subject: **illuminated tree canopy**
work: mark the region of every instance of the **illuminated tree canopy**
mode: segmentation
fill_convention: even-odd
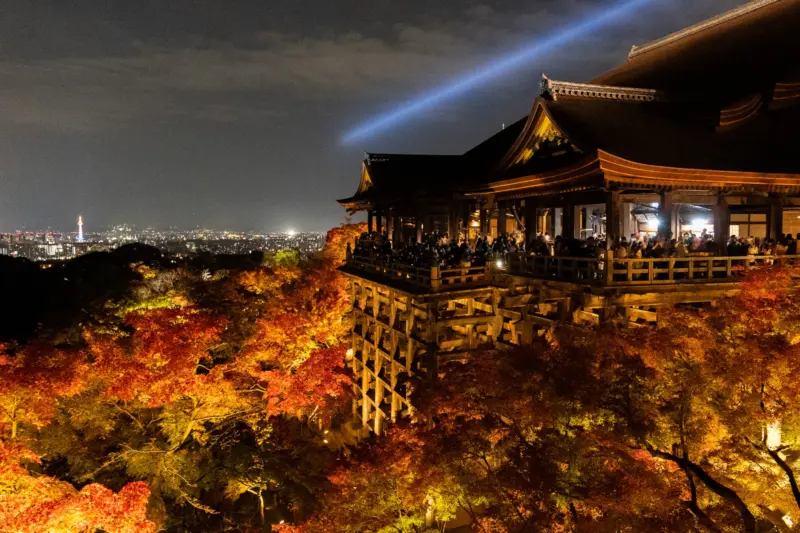
[[[69,309],[83,309],[75,316],[40,320],[40,326],[4,337],[0,353],[0,531],[33,532],[278,531],[285,533],[422,533],[459,527],[482,533],[648,531],[791,531],[800,517],[797,469],[800,410],[800,301],[792,269],[753,272],[737,294],[708,309],[683,308],[662,314],[657,328],[611,324],[589,331],[556,326],[527,346],[441,364],[435,380],[414,379],[415,417],[390,426],[384,436],[356,442],[343,430],[350,410],[350,379],[344,368],[349,327],[346,283],[336,270],[349,243],[364,229],[358,226],[334,229],[321,256],[306,259],[290,253],[261,258],[207,258],[184,264],[172,263],[146,250],[126,250],[83,263],[81,269],[107,271]]]
[[[345,248],[333,247],[318,257],[302,258],[292,250],[261,259],[228,257],[199,258],[190,263],[170,262],[153,249],[135,246],[82,258],[58,268],[63,282],[54,289],[70,299],[63,312],[79,309],[73,317],[59,317],[56,307],[36,310],[40,326],[6,331],[0,357],[0,530],[21,532],[111,532],[261,530],[271,523],[307,514],[330,483],[326,476],[335,462],[335,454],[325,441],[338,438],[325,429],[348,402],[349,379],[343,370],[347,302],[344,282],[335,269]],[[51,270],[27,273],[44,285],[56,280]],[[363,229],[358,226],[334,231],[349,236]]]

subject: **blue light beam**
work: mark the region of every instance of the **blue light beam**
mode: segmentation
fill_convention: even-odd
[[[582,35],[598,30],[610,24],[615,20],[655,1],[656,0],[629,0],[585,19],[573,26],[562,28],[539,39],[534,43],[518,50],[505,57],[489,63],[472,72],[434,89],[429,93],[407,101],[394,110],[387,112],[356,126],[342,137],[343,144],[349,144],[376,133],[447,100],[462,94],[472,88],[483,84],[498,76],[513,70],[555,48],[571,41]]]

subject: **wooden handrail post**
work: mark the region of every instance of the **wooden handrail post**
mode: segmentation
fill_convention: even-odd
[[[431,287],[433,290],[437,290],[441,288],[440,268],[437,266],[432,266],[430,271],[431,275]]]
[[[613,265],[614,254],[613,250],[610,249],[605,251],[605,262],[604,285],[613,285],[614,280]]]

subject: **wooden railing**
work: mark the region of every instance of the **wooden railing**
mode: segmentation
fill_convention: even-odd
[[[521,253],[507,255],[508,265],[507,269],[509,273],[544,279],[553,279],[557,280],[584,283],[600,283],[602,279],[601,274],[604,261],[593,258],[560,257],[541,255],[533,255]]]
[[[443,269],[439,267],[417,267],[395,262],[388,262],[379,257],[351,255],[346,265],[368,273],[373,273],[426,290],[453,289],[488,282],[488,272],[486,267],[464,267]]]
[[[758,256],[719,256],[652,258],[616,258],[609,252],[607,258],[563,257],[517,253],[508,255],[506,270],[508,274],[551,280],[593,285],[612,286],[729,282],[741,280],[750,270],[776,264],[781,265],[800,264],[800,255]],[[382,257],[350,254],[348,258],[347,266],[368,273],[372,273],[426,290],[434,291],[460,288],[488,283],[493,278],[489,266],[448,268],[432,267],[417,267],[386,260]]]
[[[702,283],[729,282],[741,280],[749,270],[765,266],[777,264],[781,265],[800,264],[800,255],[760,256],[715,256],[675,258],[614,258],[610,252],[608,258],[587,258],[536,256],[522,253],[508,255],[508,273],[544,279],[610,286],[659,284]]]
[[[451,288],[455,286],[475,284],[482,283],[488,281],[488,269],[483,265],[478,267],[465,267],[442,269],[435,267],[431,268],[432,276],[431,281],[434,289],[443,288]]]

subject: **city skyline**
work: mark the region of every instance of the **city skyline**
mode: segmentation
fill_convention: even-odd
[[[298,229],[292,226],[285,226],[278,228],[251,228],[237,227],[217,228],[198,224],[193,226],[184,226],[168,224],[159,226],[134,224],[123,222],[98,226],[86,226],[85,234],[91,234],[111,230],[118,227],[127,226],[144,230],[167,231],[179,231],[183,232],[194,231],[212,231],[217,232],[221,231],[247,233],[282,234],[323,233],[332,228],[324,228]],[[30,227],[6,228],[0,227],[0,234],[29,233],[44,233],[79,234],[84,222],[84,215],[78,215],[80,222],[71,228],[66,226],[62,227],[53,226],[43,227]]]

